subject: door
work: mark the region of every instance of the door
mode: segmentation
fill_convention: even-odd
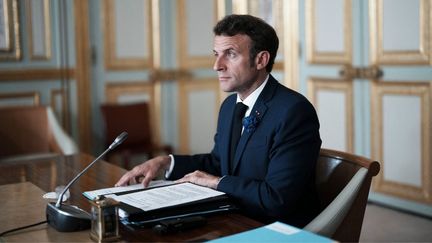
[[[102,151],[104,133],[103,122],[99,106],[104,103],[130,103],[146,101],[151,104],[151,121],[154,143],[171,145],[176,153],[208,153],[212,148],[219,106],[224,95],[220,93],[216,73],[212,70],[213,60],[212,54],[213,42],[212,28],[220,17],[225,15],[225,1],[217,0],[181,0],[177,1],[157,0],[106,0],[106,1],[89,1],[91,11],[92,45],[94,77],[93,114],[94,138],[95,150]],[[136,158],[135,163],[141,162],[146,158]]]
[[[432,216],[431,143],[431,93],[432,89],[431,26],[431,1],[423,0],[378,0],[362,1],[340,0],[308,0],[299,2],[299,38],[301,49],[299,64],[299,90],[307,95],[316,107],[320,119],[323,147],[351,152],[369,157],[379,161],[381,165],[381,171],[374,181],[370,200]]]

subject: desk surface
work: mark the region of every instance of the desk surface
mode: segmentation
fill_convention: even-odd
[[[52,191],[59,185],[65,185],[94,159],[91,155],[81,154],[70,156],[49,155],[35,159],[0,161],[0,206],[4,213],[0,214],[0,232],[45,220],[45,208],[47,201],[41,197],[45,192]],[[150,241],[154,242],[165,241],[202,241],[236,233],[260,226],[260,223],[239,214],[226,214],[209,216],[207,225],[202,227],[180,233],[162,236],[155,233],[148,229],[143,229],[132,231],[121,226],[122,239],[126,241]],[[114,165],[101,161],[97,163],[70,188],[71,196],[68,202],[85,210],[90,211],[90,204],[81,193],[85,191],[93,190],[112,186],[125,171],[125,170]],[[57,232],[46,224],[9,234],[2,239],[6,241],[91,241],[89,237],[89,230],[80,232],[66,233]]]

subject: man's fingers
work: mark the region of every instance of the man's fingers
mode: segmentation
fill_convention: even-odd
[[[152,178],[147,176],[145,177],[144,178],[141,183],[143,184],[144,188],[148,187],[149,184],[152,179],[150,179]]]
[[[124,175],[120,178],[120,179],[115,185],[116,187],[121,186],[126,186],[129,179],[126,174]]]

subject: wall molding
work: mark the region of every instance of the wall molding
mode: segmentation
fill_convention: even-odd
[[[24,81],[39,80],[58,80],[66,77],[70,79],[75,79],[75,69],[71,68],[72,69],[31,69],[9,70],[0,70],[0,81],[21,81],[26,80]]]

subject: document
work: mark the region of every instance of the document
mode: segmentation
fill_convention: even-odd
[[[153,224],[159,220],[195,215],[202,215],[225,212],[239,209],[231,201],[229,197],[225,193],[205,187],[186,182],[184,183],[176,183],[172,181],[158,180],[160,181],[152,181],[149,187],[145,188],[140,184],[123,187],[114,187],[84,192],[83,195],[92,201],[97,196],[101,195],[112,198],[120,202],[119,209],[119,215],[122,219],[122,223],[132,225],[144,225]]]
[[[189,183],[180,183],[178,184],[173,184],[168,186],[156,187],[156,188],[129,193],[124,194],[120,193],[109,195],[109,196],[116,200],[147,212],[148,211],[172,206],[185,204],[201,200],[224,195],[225,193],[205,187]]]
[[[117,193],[132,191],[143,189],[144,189],[144,187],[140,182],[139,184],[135,184],[127,186],[115,187],[100,189],[91,191],[87,191],[82,194],[88,199],[92,200],[98,196],[103,195],[107,195]],[[153,180],[155,181],[151,181],[148,187],[149,188],[151,188],[161,186],[174,184],[174,181],[162,180]]]

